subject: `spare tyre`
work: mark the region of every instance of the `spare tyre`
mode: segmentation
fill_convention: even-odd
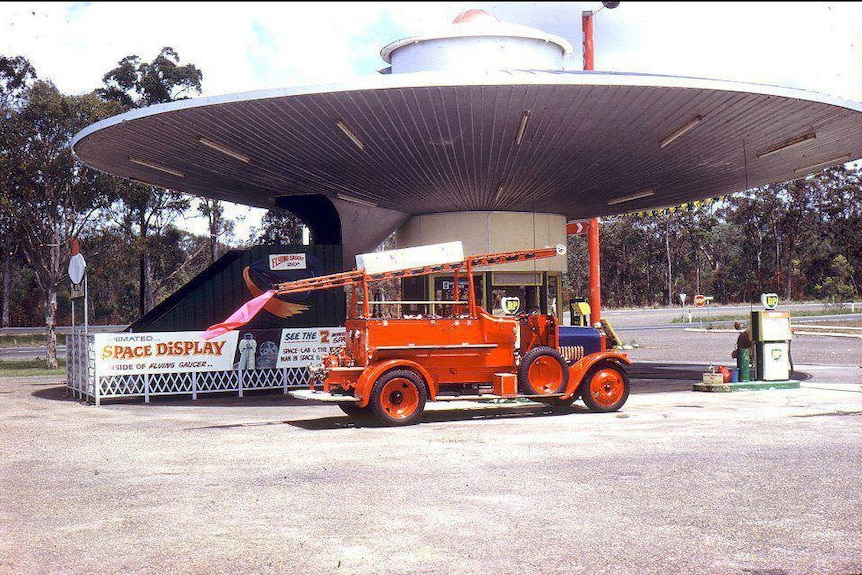
[[[569,373],[567,363],[558,350],[547,346],[538,346],[525,353],[521,360],[517,374],[519,392],[525,395],[552,395],[561,393],[566,389]]]

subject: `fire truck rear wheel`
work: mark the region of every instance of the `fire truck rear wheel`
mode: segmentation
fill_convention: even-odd
[[[547,346],[540,346],[527,351],[521,359],[517,374],[519,390],[523,395],[551,395],[564,392],[568,381],[568,365],[558,350]]]
[[[584,402],[591,412],[609,412],[618,411],[626,402],[630,392],[630,382],[625,370],[613,363],[602,363],[592,367],[586,375],[580,386],[580,394]]]
[[[374,384],[370,393],[369,406],[373,414],[385,426],[403,426],[418,423],[424,409],[427,397],[427,393],[424,381],[413,371],[401,369],[385,372]]]

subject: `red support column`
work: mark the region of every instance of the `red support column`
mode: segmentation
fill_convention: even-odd
[[[588,236],[589,270],[589,302],[591,314],[590,321],[593,325],[599,322],[601,318],[600,264],[600,246],[598,218],[589,219]],[[583,70],[594,70],[593,31],[593,11],[582,11],[583,44]]]
[[[582,18],[583,40],[583,69],[593,71],[594,67],[593,36],[593,19],[592,21],[593,11],[582,11]]]
[[[590,321],[593,326],[601,320],[601,301],[600,278],[600,249],[599,226],[598,218],[589,219],[588,238],[589,266],[589,302],[591,314]]]

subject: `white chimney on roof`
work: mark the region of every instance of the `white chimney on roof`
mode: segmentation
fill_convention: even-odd
[[[389,44],[381,50],[381,58],[392,66],[381,71],[385,73],[402,73],[436,71],[483,70],[562,70],[564,58],[572,52],[573,46],[565,39],[530,27],[500,22],[497,17],[483,10],[473,9],[459,14],[450,25],[443,29],[399,40]]]

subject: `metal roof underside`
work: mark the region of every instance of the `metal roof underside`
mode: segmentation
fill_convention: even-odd
[[[475,210],[496,210],[559,213],[574,219],[677,204],[797,178],[825,167],[823,163],[839,164],[862,157],[862,105],[810,92],[713,80],[625,74],[519,71],[456,77],[445,73],[400,74],[376,77],[333,86],[285,89],[181,101],[133,111],[98,123],[76,135],[74,153],[87,164],[105,172],[195,194],[260,207],[271,207],[275,197],[294,194],[340,195],[409,214]],[[703,118],[694,128],[665,147],[658,143],[697,115]],[[199,143],[203,137],[249,158],[248,164]],[[815,137],[762,157],[765,150],[812,132]],[[182,177],[128,161],[130,157],[177,171]],[[363,151],[336,125],[340,120],[363,142]],[[640,194],[653,189],[653,195],[610,205],[607,201]],[[525,110],[530,112],[520,144],[515,141]]]

